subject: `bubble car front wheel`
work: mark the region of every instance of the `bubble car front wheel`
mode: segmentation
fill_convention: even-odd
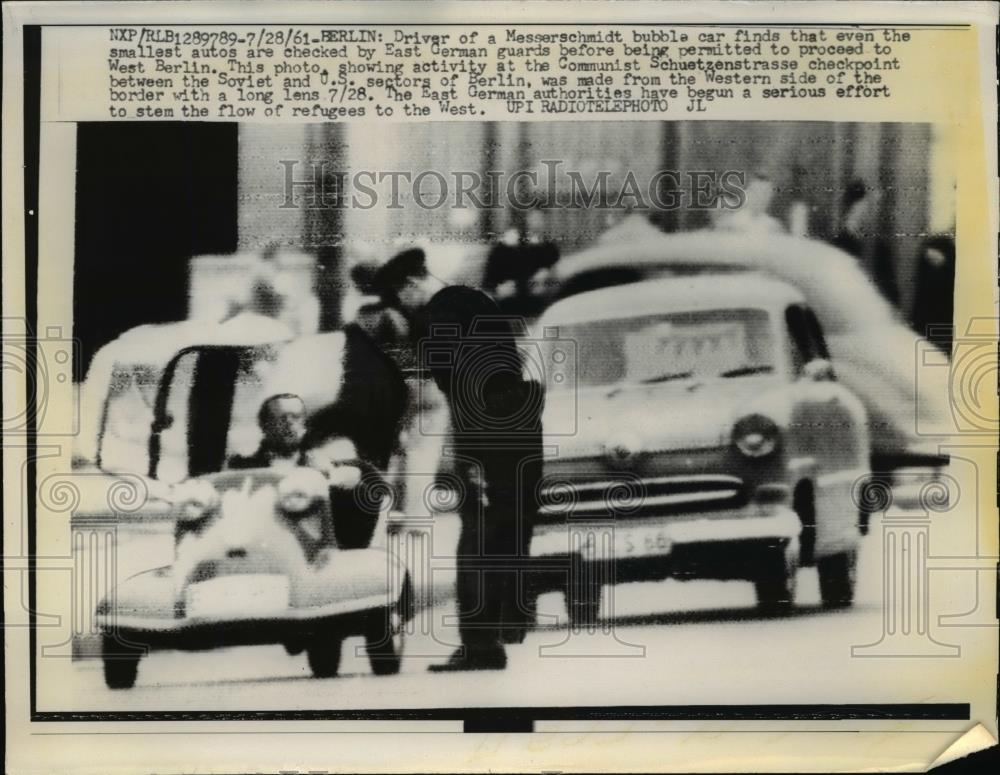
[[[411,616],[410,611],[412,607],[412,589],[408,576],[403,581],[400,595],[395,603],[385,608],[372,612],[365,632],[366,648],[372,670],[375,675],[394,675],[400,671],[405,637],[405,625]]]
[[[102,640],[102,655],[105,681],[108,688],[113,690],[128,689],[133,687],[137,678],[138,667],[142,654],[140,649],[122,643],[111,635],[105,635]]]
[[[315,634],[307,647],[307,656],[308,662],[314,676],[318,678],[328,678],[337,676],[339,668],[343,639],[341,635],[330,632],[324,632]]]

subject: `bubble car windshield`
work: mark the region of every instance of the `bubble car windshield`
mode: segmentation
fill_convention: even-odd
[[[570,367],[575,369],[575,379],[565,379],[550,386],[555,389],[568,385],[596,387],[620,384],[646,384],[707,377],[735,378],[774,371],[774,340],[768,312],[758,309],[723,309],[608,319],[559,327],[560,337],[576,341],[578,357]]]
[[[162,370],[146,365],[116,364],[112,372],[104,412],[99,464],[106,470],[145,474],[149,466],[148,448],[150,432],[154,416],[154,407]]]
[[[262,437],[256,416],[269,388],[278,350],[272,345],[242,348],[194,348],[180,354],[165,371],[150,372],[134,369],[115,371],[107,399],[100,445],[100,468],[111,472],[147,474],[153,461],[150,454],[153,448],[158,478],[168,481],[178,481],[187,477],[195,460],[200,474],[222,470],[224,460],[236,454],[252,454]]]

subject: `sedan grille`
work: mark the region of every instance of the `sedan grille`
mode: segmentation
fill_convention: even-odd
[[[722,475],[689,475],[646,478],[624,476],[599,480],[545,479],[542,483],[538,518],[540,522],[556,522],[571,519],[613,519],[621,517],[661,516],[666,514],[739,507],[746,502],[744,481],[737,477]]]

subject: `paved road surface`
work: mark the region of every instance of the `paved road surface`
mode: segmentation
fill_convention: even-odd
[[[345,641],[339,678],[319,680],[311,678],[305,656],[288,656],[281,646],[234,648],[199,653],[165,652],[151,654],[141,665],[136,687],[113,693],[104,687],[99,660],[87,660],[64,664],[64,680],[73,683],[74,706],[82,710],[256,710],[531,705],[673,704],[921,701],[921,671],[927,669],[925,660],[851,658],[851,646],[879,641],[882,631],[882,574],[877,533],[863,540],[860,559],[858,600],[851,610],[827,611],[820,608],[816,572],[811,569],[800,570],[798,608],[792,615],[762,619],[755,611],[752,585],[744,582],[664,582],[624,585],[614,589],[615,626],[592,633],[573,633],[565,627],[565,608],[560,594],[545,595],[538,604],[549,623],[531,633],[524,644],[510,647],[507,671],[470,674],[428,674],[426,667],[448,654],[456,634],[448,619],[455,614],[451,603],[439,604],[417,619],[407,641],[403,670],[395,677],[372,676],[359,639]],[[961,660],[938,660],[933,669],[948,671],[941,663],[954,664],[956,696],[961,697]]]

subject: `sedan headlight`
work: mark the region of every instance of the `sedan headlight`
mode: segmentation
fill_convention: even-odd
[[[732,440],[737,449],[746,457],[755,458],[761,458],[770,455],[778,448],[780,441],[780,431],[776,423],[766,416],[755,414],[743,418],[738,421],[733,429]]]

